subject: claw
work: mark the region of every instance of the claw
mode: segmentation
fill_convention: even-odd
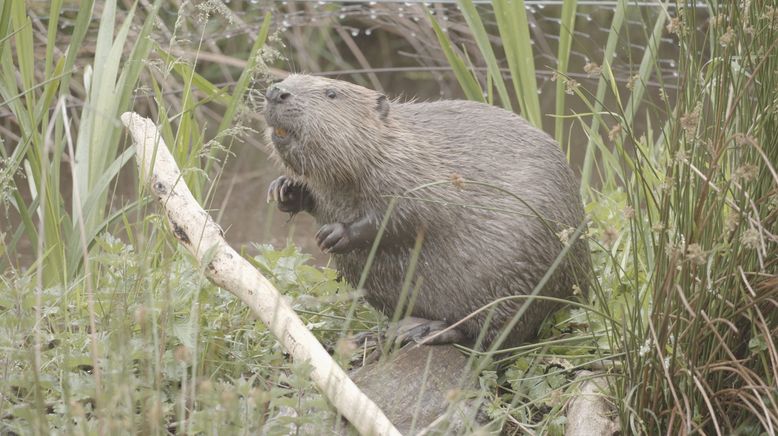
[[[279,188],[279,202],[285,202],[291,200],[294,195],[294,191],[292,188],[292,183],[290,179],[284,179],[283,182]]]
[[[268,189],[267,198],[268,203],[274,201],[279,204],[277,206],[280,211],[295,214],[301,211],[310,210],[312,206],[312,199],[304,186],[296,182],[292,179],[286,176],[280,176],[271,183]]]
[[[290,180],[286,176],[282,176],[272,181],[268,189],[267,198],[267,203],[274,202],[279,202],[284,201],[285,194],[288,190],[290,184]]]
[[[267,191],[266,198],[266,203],[269,204],[273,199],[273,194],[275,182],[274,180],[269,186]]]

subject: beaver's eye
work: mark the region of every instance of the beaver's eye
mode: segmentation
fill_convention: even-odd
[[[331,99],[335,99],[337,95],[334,89],[329,89],[325,91],[325,95],[329,98]]]

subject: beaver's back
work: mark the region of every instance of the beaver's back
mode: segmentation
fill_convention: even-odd
[[[461,100],[446,100],[434,102],[396,105],[394,115],[410,130],[425,138],[441,163],[452,172],[456,172],[467,179],[484,181],[501,187],[521,197],[534,207],[565,215],[579,222],[581,218],[580,198],[578,185],[557,143],[546,133],[532,126],[518,115],[491,105]]]
[[[378,197],[395,193],[385,191],[398,183],[409,190],[433,181],[460,177],[465,180],[463,187],[454,182],[416,191],[411,199],[404,199],[400,211],[426,228],[425,240],[416,270],[416,277],[422,281],[413,311],[413,316],[454,322],[500,297],[529,294],[548,269],[563,247],[556,233],[578,226],[584,218],[577,183],[558,145],[548,136],[513,113],[488,105],[463,100],[393,105],[393,118],[403,132],[402,141],[393,143],[394,153],[404,153],[408,159],[397,159],[377,174],[403,174],[391,183],[366,183],[367,189],[375,189]],[[410,247],[397,250],[385,250],[378,255],[365,287],[369,302],[389,314],[393,313],[410,257]],[[576,274],[583,276],[588,268],[588,256],[584,242],[578,242],[569,258],[578,260],[580,267],[568,261],[562,264],[541,294],[564,298],[571,295]],[[509,345],[521,342],[534,332],[540,322],[555,306],[546,302],[535,301],[509,339]],[[335,257],[339,267],[353,283],[363,271],[364,253],[357,252]],[[487,333],[487,341],[495,337],[500,326],[511,318],[523,300],[515,300],[498,307],[493,326]],[[469,336],[476,337],[485,317],[479,316],[465,324],[464,329]],[[417,137],[409,142],[407,132]]]

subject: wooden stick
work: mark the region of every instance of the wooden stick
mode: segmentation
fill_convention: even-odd
[[[401,435],[379,408],[352,381],[305,326],[279,292],[253,266],[230,247],[224,239],[222,230],[196,201],[182,179],[180,170],[152,121],[132,112],[126,112],[120,118],[132,135],[137,148],[137,162],[141,179],[151,190],[164,209],[174,235],[204,266],[205,274],[213,283],[229,291],[245,303],[279,340],[287,352],[297,361],[306,361],[313,367],[311,378],[340,413],[363,435]]]
[[[568,406],[567,415],[567,424],[564,436],[580,436],[597,435],[610,436],[620,433],[619,423],[614,420],[613,408],[604,393],[608,390],[608,379],[606,374],[587,371],[582,371],[577,374],[577,382],[580,392],[575,394]]]

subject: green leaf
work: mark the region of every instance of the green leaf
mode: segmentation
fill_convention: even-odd
[[[486,62],[489,75],[497,90],[504,108],[508,110],[513,111],[511,100],[504,82],[500,69],[483,23],[472,1],[473,0],[457,0],[457,3],[460,7],[463,15]],[[534,69],[533,71],[533,81],[534,79]]]
[[[505,51],[515,91],[520,104],[522,115],[533,125],[542,129],[542,119],[537,90],[536,74],[533,51],[529,30],[529,24],[526,14],[524,0],[494,0],[493,5],[500,35]]]

